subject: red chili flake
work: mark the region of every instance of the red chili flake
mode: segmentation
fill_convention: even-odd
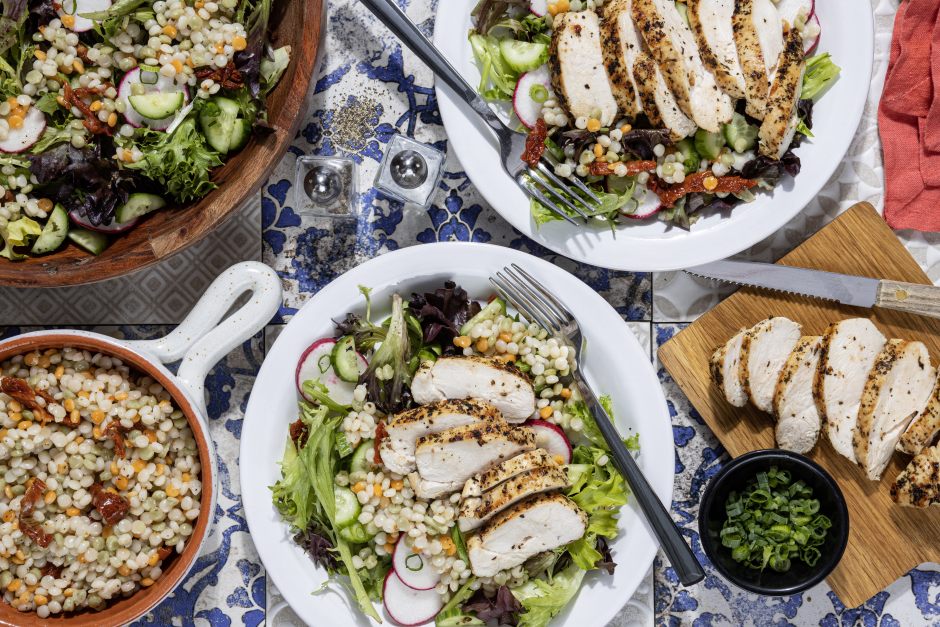
[[[41,570],[42,577],[51,576],[55,579],[60,578],[63,567],[61,566],[57,566],[49,561]]]
[[[36,394],[25,380],[9,377],[3,377],[0,381],[0,390],[34,412],[40,420],[43,428],[47,421],[51,420],[51,416],[40,406],[36,400]]]
[[[629,162],[620,162],[627,167],[625,176],[634,176],[645,171],[655,171],[657,164],[655,161],[627,161]],[[594,161],[588,166],[592,176],[601,176],[614,174],[616,166],[621,163],[607,163]]]
[[[379,446],[381,440],[388,437],[384,422],[379,422],[376,428],[376,433],[374,443],[374,455],[373,460],[376,462],[381,459]],[[377,466],[378,464],[374,462],[373,466]]]
[[[162,547],[157,550],[158,555],[158,559],[162,561],[168,558],[172,553],[173,549],[169,547]]]
[[[290,425],[290,437],[298,451],[304,447],[307,441],[309,434],[308,427],[304,424],[302,419],[299,419]]]
[[[535,128],[532,132],[526,139],[526,147],[520,159],[534,168],[538,165],[540,159],[545,150],[545,141],[547,137],[547,129],[543,120],[539,118]]]
[[[207,67],[196,72],[196,77],[201,80],[210,79],[228,89],[240,89],[244,84],[244,80],[241,74],[237,69],[233,61],[230,61],[226,67],[220,69]]]
[[[90,489],[90,494],[92,498],[91,504],[99,511],[106,525],[114,525],[121,521],[130,508],[129,502],[119,495],[107,491],[99,484],[93,484]]]
[[[20,530],[32,540],[44,548],[48,547],[53,537],[43,530],[35,521],[32,516],[35,502],[41,498],[42,492],[47,486],[39,479],[35,477],[32,484],[27,490],[20,501],[19,526]]]
[[[716,177],[709,171],[704,171],[689,176],[681,183],[674,184],[664,193],[660,195],[662,205],[667,208],[672,208],[677,200],[683,196],[693,192],[724,193],[736,193],[756,185],[756,182],[736,176]],[[716,186],[710,189],[705,187],[704,181],[709,178],[716,178]]]

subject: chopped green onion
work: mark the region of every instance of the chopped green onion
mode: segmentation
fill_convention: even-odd
[[[541,103],[545,102],[548,98],[548,90],[544,86],[537,84],[531,86],[529,94],[533,101],[537,103]]]
[[[405,564],[408,570],[415,572],[422,570],[424,566],[423,560],[420,555],[413,554],[408,556],[405,560]],[[417,567],[415,567],[410,563],[412,559],[417,559]]]

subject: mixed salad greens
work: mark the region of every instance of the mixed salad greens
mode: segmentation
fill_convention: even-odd
[[[290,47],[272,48],[267,33],[273,0],[91,0],[4,0],[0,29],[0,194],[0,236],[4,241],[0,255],[12,261],[53,252],[69,240],[93,254],[100,254],[108,244],[108,236],[128,231],[142,216],[171,204],[184,204],[204,197],[218,186],[210,180],[211,170],[245,145],[252,134],[272,132],[266,120],[265,101],[290,61]]]
[[[519,346],[549,341],[545,331],[508,313],[501,298],[493,298],[483,307],[451,282],[432,293],[414,294],[408,304],[394,294],[391,317],[378,325],[372,322],[369,289],[360,288],[366,300],[366,317],[350,314],[337,324],[337,337],[320,340],[303,354],[297,383],[305,400],[300,403],[300,419],[291,426],[279,479],[272,489],[273,503],[288,523],[295,539],[330,576],[348,588],[365,614],[382,623],[373,603],[382,601],[392,618],[407,625],[434,620],[437,626],[482,625],[490,619],[524,627],[543,627],[574,598],[587,571],[600,569],[612,574],[615,568],[608,542],[618,535],[617,516],[630,491],[608,457],[609,449],[579,394],[561,394],[551,400],[560,409],[556,426],[574,445],[563,466],[572,486],[562,492],[589,515],[585,535],[575,542],[532,557],[522,565],[489,578],[472,574],[465,536],[453,515],[460,493],[424,500],[415,495],[407,476],[396,475],[384,466],[378,452],[386,421],[414,405],[409,385],[419,365],[446,355],[470,354],[497,357],[509,363],[517,360],[503,345],[510,334]],[[538,394],[560,383],[568,393],[570,372],[534,375],[532,366],[520,358],[517,365],[528,374]],[[469,339],[480,325],[501,330],[491,346],[486,337]],[[414,589],[398,584],[408,598],[388,583],[398,572],[403,581],[429,582]],[[639,434],[624,440],[630,450],[639,452]],[[610,414],[614,411],[608,396],[601,400]],[[431,611],[417,619],[414,613],[430,605]],[[404,512],[416,523],[402,526]]]
[[[471,13],[477,24],[468,32],[473,53],[482,73],[478,92],[488,99],[512,102],[520,130],[538,138],[558,177],[583,177],[602,205],[576,203],[589,215],[615,230],[622,218],[641,219],[654,217],[687,230],[701,217],[704,209],[729,210],[736,204],[755,201],[754,187],[772,191],[782,175],[798,176],[802,164],[793,151],[812,134],[812,106],[840,71],[827,53],[807,57],[799,105],[799,123],[790,146],[778,160],[757,153],[760,121],[747,114],[743,97],[738,103],[732,120],[715,133],[699,128],[680,141],[668,129],[655,126],[643,112],[630,124],[627,119],[602,127],[600,108],[588,119],[571,119],[553,90],[549,68],[549,54],[554,20],[565,11],[595,11],[604,16],[604,0],[558,0],[480,0]],[[813,51],[819,36],[819,25],[810,0],[789,20],[803,35],[808,56]],[[563,219],[532,197],[529,210],[537,226]],[[581,192],[562,189],[545,179],[539,182],[573,201],[588,197]],[[689,20],[684,0],[676,0],[674,5],[687,25]],[[571,209],[556,203],[573,218],[579,217]]]

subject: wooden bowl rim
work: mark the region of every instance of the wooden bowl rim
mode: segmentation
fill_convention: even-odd
[[[213,473],[208,437],[199,418],[200,414],[173,376],[163,367],[154,368],[154,362],[133,350],[115,343],[111,338],[84,333],[80,335],[63,332],[50,332],[39,335],[22,335],[0,342],[0,361],[38,349],[76,347],[120,358],[126,364],[154,379],[170,391],[177,406],[184,413],[196,439],[201,467],[202,492],[200,513],[189,541],[181,554],[173,554],[168,568],[153,586],[139,590],[130,597],[109,601],[109,606],[103,611],[88,609],[67,614],[62,612],[41,620],[35,612],[19,612],[0,599],[0,627],[43,627],[48,624],[67,624],[71,627],[120,627],[140,618],[159,604],[172,592],[192,568],[211,529],[210,521],[214,518],[212,503],[215,497],[216,477]]]

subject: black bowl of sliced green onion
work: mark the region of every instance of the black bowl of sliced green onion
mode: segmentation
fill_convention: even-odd
[[[726,580],[747,591],[770,596],[782,596],[800,593],[818,584],[833,571],[843,555],[849,536],[849,516],[844,496],[833,478],[820,466],[805,456],[788,451],[771,449],[751,452],[728,462],[706,486],[700,506],[699,528],[702,547],[710,562]]]

